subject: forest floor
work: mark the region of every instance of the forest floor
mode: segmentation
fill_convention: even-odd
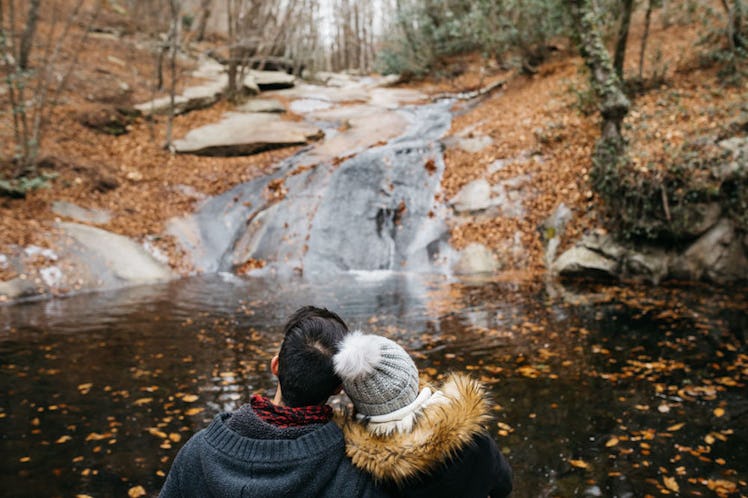
[[[276,162],[297,152],[298,146],[245,157],[225,158],[169,154],[163,147],[167,118],[137,119],[128,125],[128,133],[118,136],[105,135],[82,124],[89,116],[152,99],[155,58],[138,35],[89,37],[82,50],[72,45],[65,50],[81,53],[68,89],[52,114],[42,151],[43,169],[56,175],[47,188],[30,192],[25,199],[0,198],[0,254],[15,246],[46,246],[57,217],[50,208],[53,201],[68,201],[85,208],[104,209],[113,214],[110,222],[99,227],[140,240],[163,232],[166,220],[192,211],[202,195],[216,195],[269,170]],[[538,226],[563,202],[573,213],[562,243],[567,245],[588,229],[601,226],[599,200],[589,187],[590,153],[599,134],[599,121],[581,58],[573,56],[573,47],[561,47],[531,75],[503,71],[476,55],[453,61],[460,68],[459,75],[407,84],[428,94],[470,90],[506,78],[505,87],[484,97],[476,106],[456,112],[450,134],[456,135],[465,130],[492,138],[492,143],[476,153],[452,147],[445,152],[446,167],[442,183],[444,199],[451,199],[470,181],[484,177],[493,183],[523,175],[531,176],[532,195],[525,199],[525,215],[519,218],[500,216],[469,219],[452,227],[452,244],[459,249],[474,241],[496,249],[519,233],[524,250],[521,260],[509,265],[532,275],[544,270],[543,244]],[[655,17],[649,39],[650,54],[645,58],[644,79],[648,90],[635,98],[624,128],[641,162],[663,162],[672,149],[686,140],[708,132],[718,135],[747,108],[748,84],[726,85],[719,80],[717,68],[699,64],[698,31],[694,20],[674,20],[667,28]],[[178,138],[197,126],[215,121],[230,105],[224,102],[174,118],[174,136]],[[642,22],[635,18],[630,38],[626,75],[637,75]],[[158,244],[171,255],[172,265],[178,268],[179,257],[171,240],[162,238]],[[489,176],[487,166],[499,159],[506,160],[506,166]],[[11,136],[10,124],[0,120],[0,136]],[[17,276],[0,266],[0,281]],[[189,64],[179,66],[186,75]],[[542,160],[526,160],[534,155]]]

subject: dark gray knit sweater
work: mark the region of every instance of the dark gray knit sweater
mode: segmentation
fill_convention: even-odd
[[[184,497],[228,497],[278,498],[283,497],[361,497],[374,498],[387,496],[376,488],[370,478],[354,467],[345,456],[343,433],[334,422],[300,428],[280,429],[263,421],[256,416],[249,405],[245,405],[233,416],[225,413],[218,415],[207,428],[195,434],[178,453],[159,496],[161,498]]]

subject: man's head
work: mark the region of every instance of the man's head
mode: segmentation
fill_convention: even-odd
[[[305,306],[296,311],[289,319],[284,328],[284,337],[277,360],[277,371],[283,403],[292,407],[322,404],[340,388],[342,381],[334,372],[333,358],[341,341],[348,332],[348,327],[338,315],[323,308]]]

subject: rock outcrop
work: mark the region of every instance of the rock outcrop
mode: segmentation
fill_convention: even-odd
[[[275,114],[262,112],[264,113],[227,113],[220,122],[208,125],[192,130],[183,138],[174,142],[175,152],[212,156],[234,156],[254,154],[266,150],[296,145],[303,145],[324,135],[319,128],[307,123],[283,120]]]
[[[636,245],[619,242],[607,233],[597,232],[586,235],[573,247],[562,254],[553,264],[552,270],[560,276],[603,277],[617,279],[642,280],[656,284],[667,278],[708,281],[718,283],[728,283],[748,279],[748,248],[745,243],[745,234],[741,234],[731,219],[721,218],[715,225],[682,250],[668,249],[653,245]]]

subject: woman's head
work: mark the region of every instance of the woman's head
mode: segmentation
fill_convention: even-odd
[[[395,342],[387,338],[355,331],[345,337],[333,359],[335,370],[342,380],[344,388],[356,408],[358,417],[368,421],[374,432],[387,433],[397,430],[410,429],[421,406],[420,400],[418,371],[416,365],[406,351]]]

